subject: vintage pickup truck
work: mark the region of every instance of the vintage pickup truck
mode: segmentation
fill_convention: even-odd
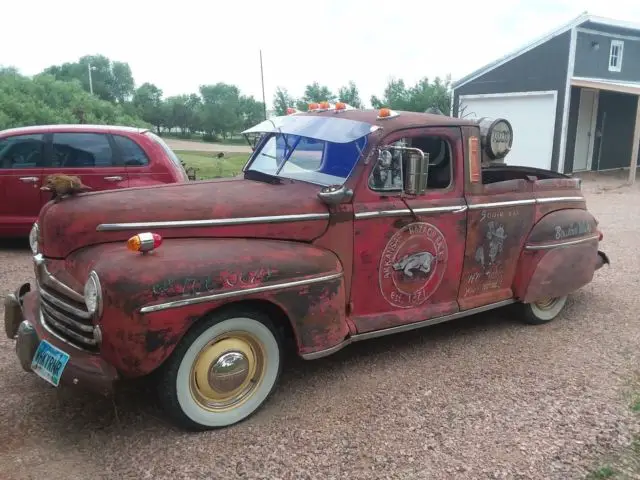
[[[232,425],[250,416],[266,401],[278,381],[287,347],[309,360],[330,355],[353,342],[414,329],[513,304],[516,319],[532,324],[548,323],[560,313],[568,295],[592,281],[595,271],[610,260],[598,249],[602,236],[596,219],[587,211],[579,180],[551,171],[505,165],[504,159],[513,145],[513,129],[507,119],[468,120],[424,113],[354,109],[342,103],[310,105],[309,111],[269,119],[243,132],[255,147],[240,177],[82,194],[45,205],[30,235],[36,277],[34,287],[24,283],[5,299],[6,335],[15,339],[20,365],[54,385],[78,385],[109,395],[119,379],[152,379],[165,412],[181,427],[198,430]]]

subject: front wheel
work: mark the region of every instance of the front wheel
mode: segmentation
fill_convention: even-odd
[[[260,312],[233,309],[203,321],[186,334],[165,365],[158,385],[160,402],[165,410],[179,425],[189,429],[204,430],[229,426],[244,420],[258,410],[271,394],[280,375],[282,359],[280,341],[268,317]]]
[[[557,317],[564,307],[567,300],[567,296],[560,297],[553,297],[542,299],[532,303],[522,304],[524,316],[524,322],[533,325],[538,325],[550,322]]]

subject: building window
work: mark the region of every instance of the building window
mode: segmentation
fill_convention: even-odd
[[[619,40],[611,40],[609,62],[609,71],[616,72],[620,72],[622,64],[624,42]]]

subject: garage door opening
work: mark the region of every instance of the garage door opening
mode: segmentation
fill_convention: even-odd
[[[506,118],[511,124],[513,128],[513,142],[512,149],[505,159],[507,165],[523,166],[547,169],[551,169],[555,125],[556,121],[557,91],[543,91],[539,92],[527,92],[478,95],[460,95],[459,100],[459,117],[470,119],[485,117],[498,118]]]

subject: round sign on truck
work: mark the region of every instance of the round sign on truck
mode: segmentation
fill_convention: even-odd
[[[513,130],[511,124],[507,120],[502,118],[494,119],[483,117],[478,122],[481,134],[481,140],[484,152],[492,160],[496,160],[504,158],[511,151],[513,140]]]

